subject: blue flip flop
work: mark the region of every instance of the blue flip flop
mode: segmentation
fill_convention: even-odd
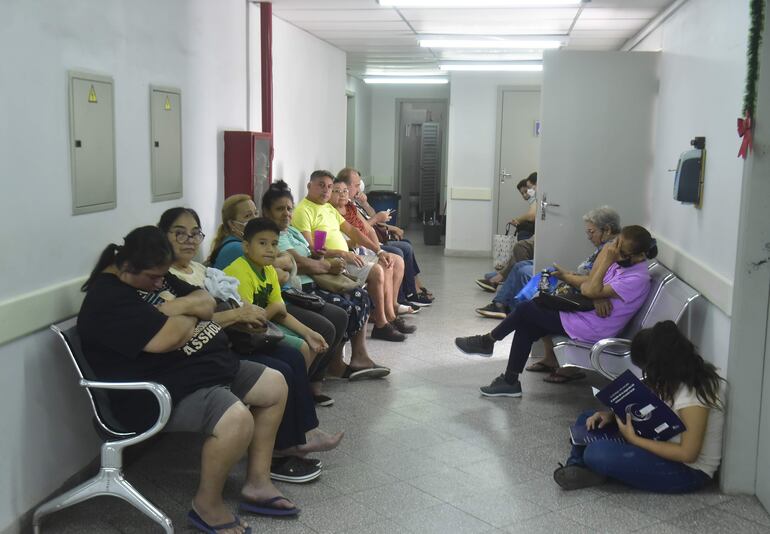
[[[189,524],[196,529],[207,534],[216,534],[220,531],[232,528],[241,525],[241,520],[236,514],[234,517],[234,521],[228,523],[217,525],[210,525],[204,521],[195,510],[191,509],[188,513],[187,516]],[[246,527],[243,534],[251,534],[252,530],[251,527]]]
[[[291,502],[286,497],[278,496],[262,501],[248,501],[244,500],[239,503],[239,510],[244,513],[248,513],[269,516],[294,516],[299,514],[300,509],[295,506],[291,508],[282,508],[274,506],[275,503],[282,501]]]

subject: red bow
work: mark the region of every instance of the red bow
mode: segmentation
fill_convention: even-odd
[[[737,128],[739,136],[743,139],[738,155],[745,160],[749,152],[751,152],[753,144],[752,131],[752,121],[750,115],[746,114],[745,118],[737,118]]]

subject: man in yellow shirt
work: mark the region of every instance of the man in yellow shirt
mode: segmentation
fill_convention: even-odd
[[[364,258],[350,251],[344,233],[356,242],[364,236],[346,221],[335,207],[329,204],[334,176],[328,171],[318,170],[313,172],[307,185],[307,196],[295,206],[292,225],[303,234],[315,256],[324,257],[342,257],[350,266],[364,266]],[[392,260],[382,251],[378,251],[378,263],[373,266],[367,277],[368,290],[374,304],[373,318],[376,324],[372,331],[372,338],[390,341],[404,341],[406,333],[412,333],[416,328],[412,325],[407,325],[402,318],[398,318],[394,307],[398,290],[391,282],[391,277],[385,274],[384,269],[392,269]],[[314,234],[316,230],[326,231],[326,242],[323,248],[315,251]]]

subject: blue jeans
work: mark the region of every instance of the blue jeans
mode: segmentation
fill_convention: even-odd
[[[404,261],[404,275],[402,283],[399,289],[398,302],[406,302],[406,297],[416,293],[416,288],[415,277],[421,272],[416,261],[412,244],[406,240],[394,240],[387,243],[381,247],[385,251],[401,256]]]
[[[518,302],[515,298],[521,290],[533,276],[533,260],[524,260],[515,264],[503,284],[498,290],[492,301],[498,303],[505,305],[512,310]]]
[[[583,466],[593,471],[638,489],[659,493],[685,493],[698,490],[711,480],[707,474],[700,470],[689,467],[683,463],[667,460],[631,444],[608,441],[598,441],[585,446],[573,446],[566,464]],[[597,411],[591,410],[582,413],[577,419],[576,424],[585,425],[586,420]]]

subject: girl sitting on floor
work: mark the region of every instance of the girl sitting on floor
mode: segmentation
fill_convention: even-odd
[[[590,410],[578,416],[577,424],[585,424],[589,430],[616,424],[625,442],[602,440],[583,446],[574,446],[565,466],[559,467],[554,473],[554,479],[566,491],[600,484],[610,478],[639,489],[662,493],[683,493],[698,490],[711,480],[720,463],[724,420],[724,381],[718,374],[716,368],[698,355],[693,344],[681,333],[671,320],[656,324],[653,328],[640,331],[633,339],[631,347],[631,361],[644,372],[644,382],[673,409],[684,423],[686,430],[668,441],[656,441],[636,436],[630,414],[623,422],[610,412]]]

